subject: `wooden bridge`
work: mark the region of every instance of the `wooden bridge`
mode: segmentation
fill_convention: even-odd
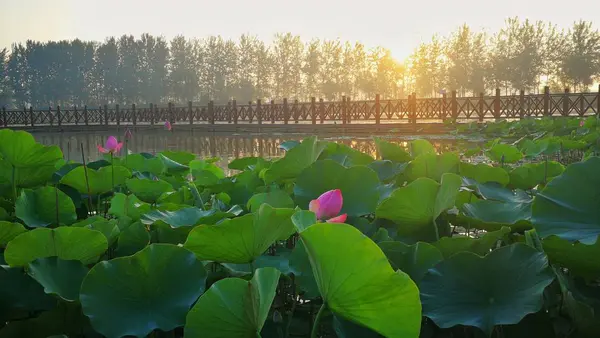
[[[214,129],[228,126],[241,125],[235,128],[247,128],[253,126],[288,128],[293,126],[308,125],[314,130],[320,128],[341,128],[340,124],[347,128],[352,124],[359,124],[361,129],[371,125],[387,129],[394,126],[414,126],[424,123],[429,124],[451,120],[459,122],[505,119],[537,118],[547,116],[567,116],[580,117],[600,114],[600,85],[597,92],[581,93],[570,93],[568,89],[559,94],[551,94],[546,86],[543,94],[525,94],[521,90],[520,95],[502,96],[497,88],[495,96],[457,97],[456,91],[438,98],[417,98],[414,94],[405,99],[382,99],[377,94],[375,100],[363,101],[353,101],[348,98],[327,102],[313,98],[310,102],[289,101],[285,99],[281,102],[263,102],[259,100],[242,105],[234,100],[226,105],[216,105],[211,101],[205,106],[196,106],[189,102],[187,106],[176,106],[172,104],[161,106],[150,104],[143,107],[134,104],[130,106],[74,107],[51,107],[44,109],[25,108],[18,110],[1,109],[1,123],[4,127],[33,129],[46,128],[63,130],[121,126],[148,126],[161,125],[167,120],[176,125],[210,126]]]

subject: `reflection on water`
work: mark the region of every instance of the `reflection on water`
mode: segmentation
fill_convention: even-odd
[[[155,153],[165,150],[185,150],[196,154],[200,157],[218,157],[222,159],[216,163],[225,169],[232,159],[241,157],[256,156],[267,158],[282,156],[284,152],[278,146],[286,140],[300,140],[308,136],[297,134],[230,134],[210,133],[195,131],[175,131],[139,130],[133,133],[133,137],[128,143],[129,151]],[[64,133],[34,133],[35,138],[41,143],[49,145],[58,145],[62,150],[66,159],[82,161],[81,144],[83,147],[86,161],[93,161],[99,159],[101,154],[97,150],[97,144],[103,144],[109,135],[116,135],[121,141],[124,135],[118,135],[114,132],[66,132]],[[376,149],[372,138],[362,136],[354,137],[321,138],[345,144],[360,151],[376,157]],[[456,139],[435,137],[429,139],[439,151],[448,151],[454,149],[456,143]],[[389,140],[405,145],[409,137],[390,137]]]

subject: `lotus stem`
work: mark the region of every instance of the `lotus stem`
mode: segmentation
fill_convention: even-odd
[[[80,145],[81,152],[82,158],[82,162],[84,169],[84,174],[88,196],[88,211],[91,211],[92,205],[91,193],[88,176],[87,169],[86,161],[84,153],[83,141]],[[96,210],[97,214],[100,210]],[[100,196],[97,197],[100,198]]]
[[[433,221],[433,225],[435,237],[436,243],[440,239],[438,226],[435,219]]]
[[[111,156],[111,166],[112,184],[112,189],[114,193],[115,187],[114,170],[114,156],[113,152],[110,152]]]
[[[311,338],[318,338],[319,324],[325,310],[327,306],[325,302],[323,302],[318,312],[312,327]]]

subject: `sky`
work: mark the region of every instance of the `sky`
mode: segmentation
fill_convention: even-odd
[[[369,47],[382,46],[391,50],[395,58],[404,59],[422,42],[429,41],[434,34],[447,35],[465,22],[476,30],[494,32],[502,27],[506,18],[517,16],[523,19],[550,21],[562,28],[569,28],[573,22],[581,19],[594,22],[600,12],[600,0],[576,0],[576,6],[568,6],[556,0],[438,0],[422,1],[378,0],[361,1],[353,0],[220,0],[216,1],[192,0],[0,0],[0,49],[29,39],[46,41],[79,38],[83,40],[103,41],[106,37],[127,34],[138,36],[145,32],[155,35],[161,35],[168,39],[178,35],[200,38],[213,35],[236,39],[242,34],[253,34],[266,41],[271,41],[274,34],[280,32],[289,32],[300,35],[305,42],[313,38],[359,41]],[[600,22],[594,26],[600,28]]]

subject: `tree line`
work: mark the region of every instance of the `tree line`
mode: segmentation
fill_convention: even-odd
[[[460,95],[476,95],[480,92],[490,93],[496,88],[501,88],[508,94],[523,89],[529,92],[537,92],[541,86],[548,85],[557,92],[569,86],[574,90],[587,90],[600,75],[600,33],[587,21],[576,22],[570,29],[562,30],[549,23],[510,18],[502,29],[492,35],[474,31],[465,24],[446,37],[436,36],[416,48],[410,57],[402,62],[394,59],[390,51],[382,47],[368,49],[362,43],[336,40],[317,40],[305,41],[292,33],[278,34],[268,43],[250,35],[242,35],[237,41],[215,36],[200,39],[178,36],[169,41],[162,37],[144,34],[138,38],[128,35],[107,38],[104,42],[82,41],[28,41],[23,44],[14,44],[10,51],[0,49],[0,106],[21,107],[30,105],[37,107],[61,105],[146,104],[184,103],[188,101],[204,104],[210,100],[223,104],[234,98],[240,103],[258,99],[279,100],[285,97],[304,101],[314,97],[335,100],[345,96],[354,99],[372,99],[377,92],[385,98],[399,98],[415,91],[419,97],[437,96],[446,91],[457,90]]]

